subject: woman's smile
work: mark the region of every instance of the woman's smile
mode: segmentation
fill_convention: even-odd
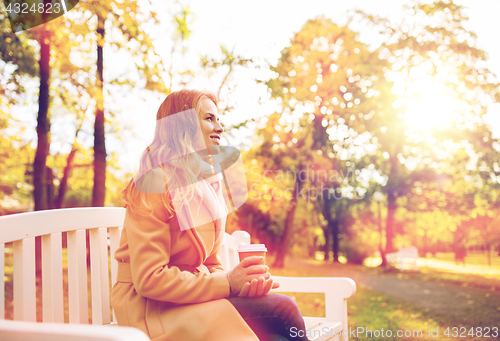
[[[220,117],[218,113],[217,108],[214,102],[207,98],[203,98],[201,101],[200,124],[202,134],[206,147],[203,147],[203,149],[207,148],[207,147],[216,145],[216,146],[220,145],[221,134],[224,130],[219,122],[220,121]]]
[[[215,144],[219,145],[220,143],[219,144],[220,139],[220,135],[210,135],[209,138],[210,136],[210,140],[212,140]]]

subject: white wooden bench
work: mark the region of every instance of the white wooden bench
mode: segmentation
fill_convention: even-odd
[[[109,328],[108,325],[117,325],[110,304],[110,285],[116,281],[117,263],[112,256],[118,247],[125,214],[125,208],[75,208],[24,213],[0,217],[0,276],[6,278],[5,255],[13,255],[13,315],[10,320],[5,320],[5,285],[0,287],[0,340],[53,341],[71,340],[82,341],[149,341],[148,337],[140,330],[128,327]],[[277,291],[288,292],[325,293],[325,318],[305,317],[308,334],[314,340],[347,340],[348,335],[347,312],[347,298],[353,295],[356,289],[355,282],[348,278],[295,278],[274,276],[281,286]],[[223,242],[222,255],[223,266],[228,270],[238,263],[237,248],[240,242],[250,243],[250,236],[245,231],[236,231],[233,236],[226,234]],[[42,299],[43,323],[36,323],[35,237],[42,236]],[[86,229],[90,237],[90,274],[87,273],[86,254]],[[62,234],[67,234],[67,262],[63,260]],[[67,267],[68,282],[67,295],[63,289],[63,273]],[[64,303],[67,299],[69,323],[64,323]],[[91,282],[90,302],[86,283]],[[92,325],[89,325],[89,307],[91,311]]]
[[[407,246],[409,247],[404,247],[400,248],[398,252],[386,254],[386,259],[388,263],[393,264],[399,264],[400,270],[404,270],[405,262],[409,263],[413,265],[414,270],[418,270],[418,263],[417,265],[418,257],[418,251],[416,247],[412,246]]]

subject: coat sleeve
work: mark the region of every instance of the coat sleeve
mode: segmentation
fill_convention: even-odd
[[[227,274],[221,271],[215,271],[209,274],[201,272],[196,274],[186,271],[181,271],[178,267],[170,265],[172,228],[179,228],[174,224],[168,224],[168,212],[161,200],[157,200],[153,207],[152,215],[138,213],[138,211],[127,208],[124,229],[127,233],[131,270],[132,281],[137,292],[142,296],[161,301],[167,301],[181,304],[190,303],[197,303],[229,297],[230,289]],[[216,267],[211,258],[210,263]]]

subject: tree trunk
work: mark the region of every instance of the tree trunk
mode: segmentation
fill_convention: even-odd
[[[378,201],[378,216],[377,220],[378,220],[379,233],[380,237],[379,246],[379,250],[382,261],[381,265],[379,266],[386,267],[387,265],[387,261],[385,256],[386,254],[383,247],[383,235],[382,216],[382,203]]]
[[[47,195],[48,209],[55,209],[55,190],[54,181],[55,177],[52,168],[48,167],[46,167],[46,180],[47,186],[46,184],[47,190]]]
[[[393,191],[388,191],[387,196],[388,210],[386,224],[386,246],[385,250],[386,254],[394,251],[393,241],[394,235],[394,217],[396,209],[396,199],[395,195]]]
[[[281,243],[278,243],[277,248],[276,257],[272,267],[283,268],[285,264],[285,258],[290,239],[293,229],[294,217],[297,205],[298,200],[298,196],[302,187],[302,182],[298,176],[295,185],[295,190],[292,195],[292,198],[290,202],[290,207],[288,211],[286,216],[284,229],[281,240]]]
[[[328,222],[327,231],[328,229],[328,236],[331,236],[333,240],[332,246],[331,248],[333,252],[333,261],[334,263],[338,262],[339,248],[339,225],[338,214],[335,215],[334,219],[331,214],[331,209],[335,204],[335,200],[330,197],[332,193],[329,193],[330,188],[325,188],[322,193],[323,195],[324,201],[322,213],[325,218]],[[327,240],[328,250],[330,245],[330,240],[325,234],[325,238]],[[330,260],[329,254],[326,253],[325,260]],[[338,189],[338,184],[334,183],[334,190]]]
[[[467,233],[466,232],[467,226],[466,228],[465,222],[461,222],[457,227],[453,235],[453,250],[455,254],[455,261],[456,265],[461,264],[465,266],[465,258],[467,253],[466,246]]]
[[[325,261],[329,261],[330,242],[330,238],[331,232],[330,224],[328,221],[328,225],[323,229],[325,241],[324,250],[324,259]]]
[[[390,153],[389,161],[390,165],[390,171],[389,180],[386,186],[387,200],[387,207],[386,230],[386,239],[385,252],[386,254],[395,251],[394,248],[393,241],[395,234],[394,218],[397,207],[396,202],[398,195],[398,190],[401,189],[402,184],[393,179],[399,179],[398,175],[401,171],[400,168],[401,164],[397,156],[401,150],[401,145],[394,145]],[[386,266],[386,263],[383,258],[382,266]]]
[[[488,261],[488,265],[491,269],[491,247],[489,242],[487,244],[486,242],[487,251]]]
[[[39,107],[37,121],[37,147],[35,155],[33,169],[34,173],[33,178],[34,190],[33,192],[34,206],[35,211],[49,209],[48,195],[47,190],[47,171],[46,162],[50,146],[50,119],[48,114],[49,102],[50,66],[50,52],[49,35],[43,24],[40,28],[40,51],[39,70],[40,76],[39,99],[38,97]],[[42,266],[41,261],[41,237],[35,237],[36,272],[37,276],[41,275]]]
[[[76,149],[72,149],[69,154],[67,158],[67,160],[65,168],[63,172],[63,176],[60,183],[59,187],[58,196],[56,202],[56,208],[62,208],[64,204],[64,200],[65,194],[67,190],[67,183],[71,172],[73,160],[77,150]]]
[[[98,14],[97,43],[97,108],[95,116],[94,145],[94,184],[92,198],[92,206],[97,207],[103,207],[105,200],[106,164],[105,129],[104,128],[105,121],[104,116],[103,83],[103,49],[105,32],[104,25],[104,17]]]
[[[339,262],[338,258],[339,254],[339,221],[337,218],[331,223],[332,228],[333,244],[333,263],[337,263]]]
[[[40,50],[39,70],[40,74],[40,85],[38,103],[39,101],[39,107],[37,119],[37,147],[34,162],[34,177],[33,181],[34,185],[34,207],[35,211],[49,209],[47,190],[47,179],[46,160],[49,153],[50,141],[50,120],[48,115],[49,99],[50,67],[50,47],[48,39],[48,34],[44,27],[41,27]]]

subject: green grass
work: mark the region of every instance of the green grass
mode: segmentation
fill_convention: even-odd
[[[494,291],[500,291],[500,257],[495,255],[491,257],[492,266],[488,266],[487,254],[483,253],[477,253],[468,255],[465,260],[465,266],[455,264],[453,253],[439,253],[434,257],[429,257],[426,259],[419,259],[420,266],[418,271],[406,270],[402,272],[397,269],[390,267],[385,269],[378,267],[358,267],[358,271],[380,274],[397,274],[399,278],[420,280],[437,282]],[[380,264],[380,258],[372,257],[366,263]],[[429,262],[429,266],[424,265]]]
[[[487,275],[465,274],[461,274],[437,271],[433,269],[421,269],[419,273],[403,273],[399,275],[401,278],[422,280],[463,286],[493,291],[500,291],[500,279],[486,276]]]
[[[425,260],[433,261],[437,261],[442,262],[444,266],[448,265],[453,266],[459,265],[465,269],[472,267],[477,266],[494,270],[500,271],[500,258],[498,254],[493,252],[490,253],[490,259],[491,265],[489,264],[487,252],[483,251],[471,251],[465,258],[463,263],[456,264],[455,259],[455,254],[451,252],[443,253],[436,253],[434,256],[429,253],[427,258],[422,255],[421,254],[419,258],[425,262]],[[377,266],[381,263],[381,259],[378,255],[378,257],[369,257],[367,260],[365,265],[370,266]]]
[[[488,260],[486,252],[469,252],[469,254],[465,257],[464,262],[467,265],[473,265],[488,266]],[[455,259],[454,253],[436,253],[436,255],[428,258],[447,262],[451,264],[455,264]],[[492,252],[490,255],[491,257],[491,267],[493,268],[500,269],[500,258],[497,253]]]
[[[358,335],[353,332],[348,339],[353,340],[442,340],[495,340],[491,331],[489,338],[482,338],[466,336],[472,325],[462,325],[452,319],[437,315],[401,300],[384,295],[359,286],[354,296],[348,299],[348,309],[349,327],[351,331],[359,331]],[[282,293],[294,297],[301,311],[304,316],[313,316],[324,317],[324,307],[323,298],[310,294]],[[272,275],[302,277],[326,277],[323,273],[315,270],[313,263],[310,268],[305,269],[301,268],[287,267],[283,269],[271,269]],[[339,266],[353,267],[357,271],[375,272],[383,270],[378,269],[346,265]],[[498,326],[498,317],[491,315],[491,321],[484,321],[483,325]],[[426,276],[426,274],[406,274],[402,276]],[[464,327],[455,331],[450,328],[455,327]],[[400,337],[396,336],[398,332],[404,334]],[[389,330],[393,336],[387,336]],[[444,335],[448,327],[448,335]],[[463,337],[458,337],[462,331]],[[434,334],[429,337],[431,330]],[[438,333],[439,337],[433,337]]]

